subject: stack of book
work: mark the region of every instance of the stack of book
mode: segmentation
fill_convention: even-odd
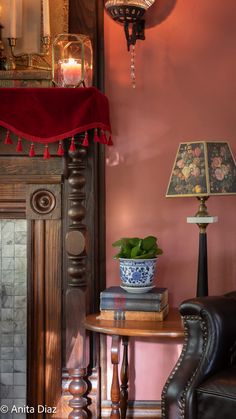
[[[146,293],[130,293],[118,286],[114,286],[106,289],[100,293],[100,312],[99,319],[108,320],[135,320],[158,321],[162,321],[167,315],[169,310],[168,299],[168,288],[158,288],[156,287]]]

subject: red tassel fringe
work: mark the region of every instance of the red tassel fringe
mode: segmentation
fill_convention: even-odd
[[[87,147],[89,146],[88,138],[88,134],[86,131],[84,138],[83,143],[82,141],[82,146]]]
[[[10,133],[8,129],[4,143],[5,144],[13,144],[13,142],[10,136]]]
[[[60,140],[57,152],[58,157],[59,156],[63,156],[64,155],[64,151],[63,146],[61,141]]]
[[[19,136],[16,148],[16,152],[22,152],[23,151],[22,142],[21,138]]]
[[[30,147],[29,155],[30,157],[34,157],[35,156],[34,143],[32,143]]]
[[[98,131],[96,128],[94,131],[94,142],[98,142],[99,144],[100,140],[100,139],[98,135]]]
[[[44,156],[43,154],[43,159],[50,159],[50,156],[51,158],[49,151],[47,143],[45,146]]]
[[[70,146],[69,151],[71,152],[75,152],[76,150],[75,142],[74,137],[72,137]]]
[[[110,134],[107,144],[108,146],[112,146],[113,144],[112,138]]]
[[[97,142],[103,144],[107,144],[108,146],[112,146],[113,144],[112,139],[110,134],[108,141],[105,133],[102,129],[100,138],[98,134],[98,129],[94,129],[94,142]],[[19,136],[16,148],[16,152],[21,152],[23,151],[22,140]],[[57,155],[60,156],[64,156],[64,151],[62,142],[60,141],[58,146]],[[13,144],[13,142],[10,136],[10,132],[8,129],[4,142],[4,144]],[[69,150],[71,152],[75,152],[76,150],[75,140],[73,135],[71,142]],[[82,143],[82,146],[87,147],[89,146],[88,136],[88,132],[86,132]],[[45,149],[43,157],[45,159],[50,159],[50,155],[48,147],[48,143],[46,146],[45,144]],[[29,154],[30,157],[34,157],[35,155],[34,143],[31,143]]]
[[[104,131],[102,129],[101,134],[100,140],[101,144],[107,144],[107,139]]]

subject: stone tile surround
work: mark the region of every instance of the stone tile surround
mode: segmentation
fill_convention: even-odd
[[[27,225],[26,220],[0,220],[0,405],[5,405],[9,407],[9,411],[13,406],[25,407],[26,403],[26,362],[27,356],[26,352],[27,302],[27,261],[26,257],[27,245]],[[8,413],[1,416],[5,419],[26,419],[26,413]]]

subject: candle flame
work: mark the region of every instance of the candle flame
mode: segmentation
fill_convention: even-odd
[[[73,58],[69,58],[68,60],[68,64],[76,64],[77,63],[75,59]]]

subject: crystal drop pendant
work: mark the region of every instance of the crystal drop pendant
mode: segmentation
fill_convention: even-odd
[[[136,83],[135,66],[135,46],[133,45],[130,46],[131,62],[131,66],[130,70],[132,71],[130,71],[131,81],[132,87],[134,88],[136,87]]]

